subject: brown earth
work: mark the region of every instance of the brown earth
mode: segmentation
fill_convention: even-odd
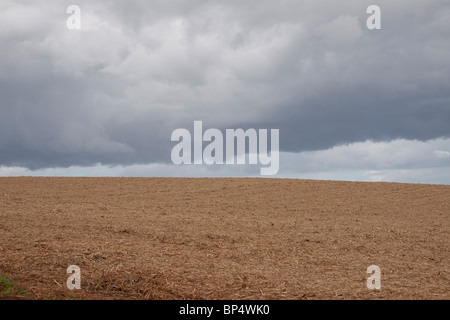
[[[0,275],[4,275],[26,290],[26,298],[35,299],[348,299],[450,299],[450,186],[276,179],[260,179],[108,178],[22,178],[0,178]],[[81,290],[69,290],[66,286],[68,265],[78,265],[81,269]],[[366,285],[369,265],[378,265],[381,269],[381,290],[369,290]]]

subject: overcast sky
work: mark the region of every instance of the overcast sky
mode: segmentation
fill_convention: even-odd
[[[0,176],[31,175],[144,176],[259,176],[259,166],[203,165],[172,166],[170,154],[175,143],[169,139],[173,130],[184,127],[192,132],[194,120],[202,120],[204,128],[280,129],[280,169],[277,177],[371,181],[389,181],[450,184],[450,6],[448,0],[344,0],[340,1],[302,0],[240,0],[78,1],[0,0]],[[381,7],[381,30],[368,30],[366,9],[371,3]],[[81,9],[81,30],[68,30],[66,7],[76,3]]]

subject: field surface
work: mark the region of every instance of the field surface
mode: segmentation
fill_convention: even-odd
[[[122,178],[21,178],[0,178],[0,293],[4,299],[208,299],[450,299],[450,186],[405,184],[272,179],[246,179]],[[65,284],[70,275],[65,271],[72,264],[81,268],[81,290],[69,290]],[[381,290],[369,290],[365,284],[368,278],[367,267],[378,265],[381,271]]]

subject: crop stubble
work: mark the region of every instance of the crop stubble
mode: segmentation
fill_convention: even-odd
[[[34,299],[57,298],[92,299],[450,299],[449,259],[450,255],[450,186],[389,183],[375,183],[251,178],[43,178],[19,177],[15,178],[0,178],[0,274],[7,275],[27,290],[27,296]],[[68,290],[66,286],[66,267],[77,264],[81,269],[81,290]],[[367,267],[373,264],[381,267],[381,290],[370,290],[366,288]]]

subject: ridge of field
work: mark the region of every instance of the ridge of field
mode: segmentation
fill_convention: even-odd
[[[26,290],[26,297],[32,299],[450,299],[450,186],[436,185],[251,178],[79,178],[15,177],[0,179],[0,274]],[[70,290],[66,288],[67,268],[70,264],[81,267],[81,290]],[[369,290],[366,285],[367,269],[372,264],[381,268],[381,290]]]

